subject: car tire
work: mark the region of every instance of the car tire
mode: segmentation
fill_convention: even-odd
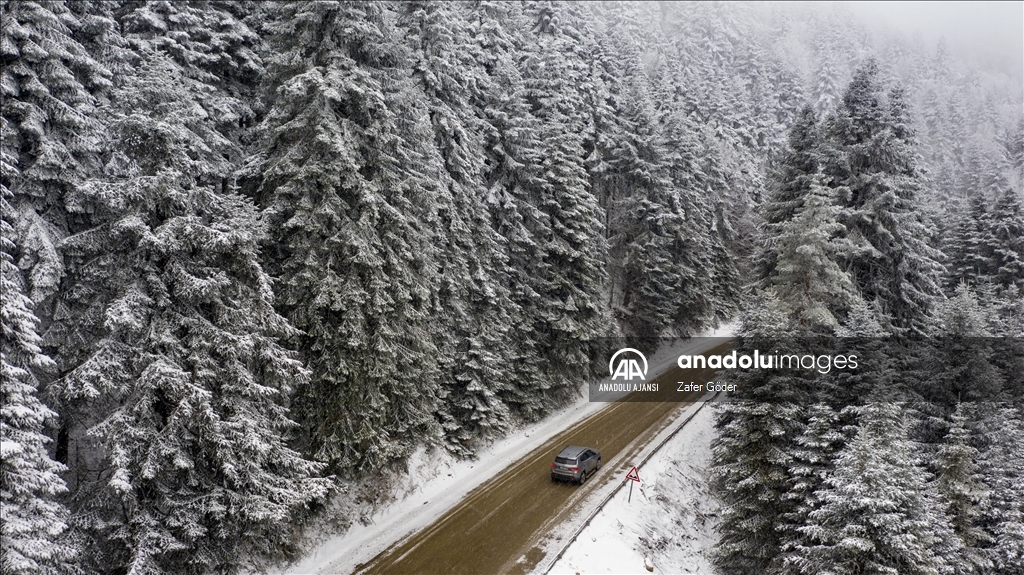
[[[579,480],[579,485],[583,485],[586,481],[587,477],[587,473],[584,471],[582,471]]]

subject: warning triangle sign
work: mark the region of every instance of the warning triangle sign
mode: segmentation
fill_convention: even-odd
[[[639,477],[637,467],[633,466],[626,476],[626,479],[637,482],[641,481]]]

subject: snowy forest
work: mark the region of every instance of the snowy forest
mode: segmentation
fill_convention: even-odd
[[[859,337],[879,343],[859,381],[825,378],[842,400],[789,376],[738,374],[757,389],[749,399],[720,406],[715,457],[718,489],[728,506],[716,561],[729,573],[901,573],[1024,573],[1024,350],[1024,94],[1020,78],[968,64],[940,41],[876,33],[839,9],[730,3],[129,0],[2,0],[0,40],[2,231],[2,569],[4,573],[165,574],[233,573],[254,562],[288,559],[303,551],[305,527],[327,516],[342,529],[353,521],[344,502],[367,498],[421,446],[443,449],[460,457],[571,400],[586,379],[600,377],[608,339],[684,337],[739,315],[744,339],[788,335]],[[1005,354],[952,353],[903,365],[888,339],[941,337],[975,341]],[[933,383],[933,392],[907,401],[865,391],[907,377]]]

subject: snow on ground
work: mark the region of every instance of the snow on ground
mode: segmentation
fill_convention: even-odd
[[[354,523],[345,533],[323,536],[313,549],[295,563],[282,566],[263,566],[255,571],[281,575],[347,572],[354,570],[355,566],[372,558],[395,542],[429,525],[475,488],[544,443],[548,439],[608,405],[604,403],[588,401],[586,385],[582,385],[579,400],[553,413],[543,420],[523,427],[479,451],[475,460],[459,460],[440,449],[418,449],[409,460],[409,473],[398,480],[392,502],[369,511],[363,523]],[[694,345],[708,343],[680,340],[670,345],[665,345],[649,358],[649,373],[656,374],[673,365],[680,352],[693,349]],[[698,337],[731,337],[735,329],[734,323],[701,333]]]
[[[711,493],[707,471],[710,459],[710,443],[714,435],[714,409],[710,406],[699,411],[689,423],[638,470],[641,482],[635,486],[629,503],[629,486],[624,483],[548,572],[554,574],[630,573],[715,573],[708,556],[717,539],[714,529],[718,521],[719,503]]]

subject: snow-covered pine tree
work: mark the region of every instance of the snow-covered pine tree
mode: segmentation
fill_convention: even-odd
[[[737,255],[726,246],[726,236],[715,208],[730,188],[721,156],[706,127],[701,125],[691,107],[694,94],[676,74],[675,68],[667,64],[660,69],[655,95],[663,160],[675,199],[682,208],[686,221],[684,254],[677,254],[685,265],[704,272],[682,276],[684,300],[677,303],[681,318],[676,321],[701,325],[734,317],[740,298],[740,274],[737,268]]]
[[[1001,151],[1007,165],[1007,176],[1011,188],[1019,190],[1024,189],[1024,118],[1019,118],[1015,126],[1004,128],[999,138],[1001,145]]]
[[[484,177],[486,124],[480,107],[495,88],[485,69],[483,50],[476,38],[479,26],[469,5],[429,1],[402,3],[398,24],[405,33],[414,60],[413,73],[426,99],[435,140],[445,171],[435,196],[438,214],[434,224],[440,248],[439,271],[431,313],[441,369],[441,387],[448,393],[444,401],[453,420],[442,423],[452,449],[464,453],[477,438],[498,436],[508,428],[510,413],[501,396],[518,383],[511,376],[514,344],[511,329],[520,313],[508,286],[511,273],[504,240],[492,226]]]
[[[982,407],[988,407],[981,416],[977,434],[980,439],[977,480],[987,487],[987,500],[982,508],[979,522],[989,541],[985,548],[986,556],[994,563],[996,572],[1011,575],[1024,575],[1024,495],[1024,447],[1019,438],[1024,431],[1024,419],[1019,408],[1000,403]]]
[[[987,199],[983,193],[975,192],[967,201],[966,209],[956,211],[953,217],[953,223],[943,247],[947,262],[946,285],[953,290],[963,281],[975,285],[982,281],[987,281],[993,274],[992,242],[988,232],[991,227],[989,214],[986,205]]]
[[[160,0],[146,0],[115,4],[112,12],[123,38],[119,43],[115,37],[108,38],[105,53],[115,52],[109,45],[113,43],[123,44],[121,54],[111,53],[105,61],[109,67],[128,66],[122,73],[132,74],[131,61],[139,52],[164,54],[178,64],[183,74],[203,87],[194,97],[209,113],[205,126],[224,139],[217,144],[224,161],[210,159],[221,168],[204,176],[204,183],[220,186],[223,193],[236,184],[235,169],[244,162],[249,152],[242,143],[252,141],[247,132],[263,105],[258,96],[264,69],[259,53],[264,52],[264,40],[243,21],[259,22],[258,4],[252,1],[206,0],[183,2],[167,2]],[[225,147],[224,140],[231,143]]]
[[[935,305],[933,325],[930,335],[934,336],[908,348],[902,367],[906,373],[904,380],[914,385],[926,400],[951,410],[961,401],[990,401],[995,399],[1003,387],[1004,377],[993,363],[996,358],[991,337],[995,335],[992,310],[980,302],[977,294],[964,283],[960,283],[953,298],[938,300]]]
[[[836,333],[837,337],[871,338],[884,338],[888,335],[879,320],[880,314],[879,310],[870,306],[862,300],[857,300],[851,307],[846,319]]]
[[[737,377],[735,381],[758,386],[758,394],[748,399],[729,402],[721,406],[716,425],[719,431],[713,450],[713,467],[720,497],[725,505],[718,528],[721,538],[716,549],[715,562],[723,571],[731,573],[765,573],[780,554],[784,540],[779,526],[785,516],[795,511],[796,502],[785,498],[791,480],[790,469],[793,463],[789,450],[794,442],[804,431],[800,407],[789,397],[777,397],[786,393],[787,385],[793,383],[780,378],[769,381],[757,381],[750,377]]]
[[[594,63],[596,81],[589,102],[594,125],[593,140],[587,143],[590,178],[595,194],[604,208],[606,234],[609,238],[608,271],[612,279],[611,302],[629,336],[654,339],[661,335],[690,333],[712,318],[710,304],[701,309],[699,302],[709,302],[712,289],[705,284],[701,293],[691,293],[701,283],[695,279],[706,255],[694,242],[704,230],[693,230],[695,217],[683,198],[696,190],[677,190],[670,176],[675,169],[685,168],[665,159],[668,150],[658,129],[650,82],[644,71],[640,50],[643,32],[634,6],[611,5],[602,13],[604,29],[597,39]]]
[[[60,498],[68,489],[60,474],[66,467],[52,460],[46,446],[51,440],[44,434],[45,426],[58,416],[38,398],[38,383],[32,372],[36,370],[52,370],[54,362],[42,352],[31,300],[24,294],[21,272],[14,263],[18,250],[12,221],[14,212],[9,202],[12,195],[5,182],[0,187],[0,278],[2,337],[0,341],[0,569],[5,573],[22,573],[28,575],[54,575],[75,573],[76,544],[67,537],[69,513]],[[17,174],[13,159],[3,149],[0,153],[0,164],[5,180]]]
[[[774,274],[778,255],[775,245],[782,226],[793,218],[809,193],[821,161],[820,136],[814,111],[809,107],[805,107],[789,130],[788,146],[771,175],[765,201],[762,205],[760,215],[762,224],[760,247],[754,272],[761,285],[765,286],[768,278]]]
[[[78,426],[71,430],[76,525],[88,542],[80,562],[91,569],[117,569],[130,574],[235,571],[248,553],[278,553],[293,532],[288,524],[296,512],[327,494],[329,481],[316,478],[322,467],[289,448],[286,442],[295,426],[285,407],[294,388],[305,384],[308,372],[279,342],[296,332],[275,310],[271,280],[259,263],[259,244],[268,231],[251,201],[221,187],[232,143],[216,132],[211,117],[222,111],[206,96],[213,88],[189,76],[176,62],[143,44],[136,47],[132,73],[121,76],[105,111],[109,120],[105,173],[80,185],[64,199],[69,210],[92,227],[68,237],[61,245],[69,270],[47,341],[59,346],[62,377],[54,386],[64,412]]]
[[[787,497],[793,481],[794,455],[798,440],[806,431],[805,405],[814,401],[810,381],[800,376],[765,370],[741,370],[733,378],[744,393],[733,401],[722,404],[716,416],[718,435],[712,447],[712,470],[716,479],[716,489],[725,505],[718,529],[721,535],[714,559],[719,568],[728,573],[766,573],[779,558],[784,542],[784,518],[797,511],[798,500]],[[790,320],[780,301],[770,289],[763,292],[754,306],[744,317],[741,346],[759,347],[758,341],[774,344],[790,332]]]
[[[3,58],[0,109],[3,119],[2,151],[16,171],[4,171],[5,184],[13,195],[9,206],[19,215],[13,222],[20,249],[16,266],[28,270],[26,293],[35,302],[44,326],[48,323],[49,298],[56,291],[64,273],[63,261],[55,246],[72,226],[62,204],[63,196],[98,165],[99,142],[93,93],[110,87],[110,73],[93,58],[75,38],[85,33],[82,21],[61,1],[3,1],[0,5],[0,16],[5,24],[0,28],[0,50]]]
[[[607,271],[610,281],[608,302],[629,334],[655,337],[665,323],[630,308],[641,302],[631,301],[627,284],[631,279],[625,270],[627,242],[636,231],[627,204],[635,190],[648,195],[652,187],[660,185],[654,164],[658,143],[651,137],[648,117],[643,115],[648,102],[636,100],[646,94],[636,46],[631,36],[636,25],[632,7],[622,4],[596,6],[595,13],[599,28],[588,64],[592,70],[592,89],[586,91],[586,104],[593,127],[583,145],[588,153],[587,164],[592,191],[602,209],[605,236],[608,240]],[[640,138],[637,130],[647,130],[646,137]],[[648,333],[655,326],[655,333]]]
[[[796,333],[832,335],[839,327],[841,320],[860,297],[850,277],[837,263],[850,249],[850,244],[842,239],[843,225],[837,221],[839,210],[833,203],[833,190],[823,185],[821,176],[817,175],[811,183],[810,188],[793,218],[781,225],[775,248],[777,254],[775,271],[767,280],[789,311]]]
[[[978,479],[978,450],[971,445],[970,431],[967,427],[967,413],[975,412],[960,402],[953,414],[949,430],[939,450],[937,461],[937,485],[945,507],[945,512],[951,527],[962,543],[963,573],[988,573],[995,566],[983,549],[992,540],[979,526],[981,511],[987,506],[986,487]]]
[[[945,124],[944,111],[938,92],[941,87],[933,86],[926,91],[922,100],[921,117],[924,130],[921,136],[928,141],[928,145],[923,147],[923,152],[932,165],[940,168],[935,172],[946,173],[944,177],[935,178],[937,182],[949,182],[949,171],[951,167],[949,163],[949,143],[945,136]],[[952,192],[947,185],[942,191],[950,193]]]
[[[773,81],[763,51],[753,45],[747,32],[754,26],[749,7],[744,5],[706,5],[698,4],[666,6],[662,26],[672,30],[671,39],[674,49],[669,52],[669,68],[688,94],[684,114],[693,116],[700,126],[703,143],[711,150],[717,166],[704,166],[704,172],[709,178],[707,192],[711,199],[714,216],[709,222],[735,257],[733,264],[742,266],[753,249],[755,226],[752,209],[763,186],[764,163],[767,155],[781,147],[783,140],[779,135],[788,118],[780,125],[773,102],[765,102],[765,85]],[[757,78],[747,78],[748,73],[754,74]]]
[[[995,333],[1001,336],[1011,337],[1019,340],[1024,337],[1024,298],[1021,291],[1013,285],[989,299],[990,304],[993,311],[995,326]],[[1024,372],[1017,369],[1013,371],[1024,380]]]
[[[1019,192],[1014,190],[1004,182],[1000,182],[995,189],[996,199],[988,220],[988,237],[990,241],[989,247],[992,251],[991,259],[994,270],[994,281],[1005,288],[1015,285],[1018,291],[1024,291],[1024,210]]]
[[[833,472],[825,479],[825,486],[816,493],[821,505],[808,514],[808,523],[799,529],[808,542],[799,549],[794,561],[799,573],[849,575],[858,573],[929,574],[947,573],[956,567],[948,562],[959,553],[959,541],[952,533],[926,471],[917,465],[916,456],[917,449],[908,438],[900,405],[886,398],[876,397],[859,409],[859,428],[856,435],[837,456]]]
[[[927,244],[931,234],[919,215],[917,203],[922,181],[916,158],[914,134],[910,128],[903,93],[897,87],[884,96],[876,61],[870,60],[856,72],[844,95],[842,105],[829,120],[826,128],[829,144],[834,148],[823,168],[831,186],[836,188],[844,214],[842,220],[854,245],[847,266],[862,296],[869,302],[878,301],[884,316],[897,331],[923,333],[932,300],[939,292],[937,281],[942,268],[935,260],[941,255]]]
[[[602,338],[609,336],[610,320],[602,295],[606,281],[604,265],[606,246],[599,206],[593,194],[585,164],[584,138],[591,127],[582,94],[589,89],[587,54],[593,35],[577,5],[559,2],[536,2],[525,6],[525,15],[532,26],[524,42],[524,53],[519,65],[523,80],[524,94],[531,115],[536,121],[536,150],[531,154],[536,177],[524,191],[536,210],[536,228],[530,230],[538,249],[538,260],[527,276],[527,286],[535,295],[532,331],[540,336],[536,340],[545,371],[555,385],[551,392],[563,397],[574,392],[574,382],[591,376],[598,367],[597,356],[604,351]]]
[[[978,293],[965,282],[961,282],[957,287],[953,297],[939,302],[936,306],[934,315],[936,321],[934,335],[945,335],[960,338],[968,338],[989,337],[994,336],[992,310],[979,300]]]
[[[815,75],[816,85],[813,90],[817,95],[814,101],[814,110],[819,115],[824,116],[834,111],[841,96],[841,89],[837,80],[837,70],[832,61],[834,57],[830,50],[826,49],[824,53],[820,55],[820,61]]]
[[[843,234],[847,230],[839,221],[840,209],[835,204],[834,191],[824,185],[824,178],[819,169],[821,154],[813,110],[806,106],[790,132],[790,146],[773,178],[774,182],[764,209],[763,250],[759,260],[759,276],[763,284],[771,286],[791,318],[791,327],[803,335],[830,335],[838,329],[841,321],[860,297],[850,277],[838,264],[853,248]]]
[[[273,92],[269,110],[259,129],[264,147],[249,169],[261,182],[255,193],[274,234],[266,252],[269,270],[278,278],[278,309],[304,334],[295,341],[312,371],[311,384],[302,390],[295,403],[295,415],[306,431],[308,453],[341,472],[369,471],[404,460],[418,442],[440,440],[437,354],[430,329],[431,283],[436,279],[439,260],[431,223],[435,219],[433,197],[443,167],[438,163],[426,107],[412,77],[408,54],[385,4],[373,2],[305,2],[268,5],[274,56],[268,60],[268,83]]]
[[[220,94],[219,106],[214,122],[218,127],[251,123],[252,113],[240,99],[240,93],[251,93],[257,87],[264,70],[262,61],[258,53],[262,48],[260,36],[242,20],[256,11],[252,3],[227,0],[195,0],[188,2],[168,2],[160,0],[121,2],[114,12],[129,47],[138,50],[143,48],[159,51],[174,59],[191,78],[229,88]]]
[[[477,27],[480,47],[480,65],[486,72],[487,88],[476,108],[483,120],[485,166],[484,180],[488,188],[486,198],[493,225],[502,238],[508,259],[509,285],[512,300],[520,311],[512,317],[509,369],[505,376],[511,384],[501,391],[501,397],[517,415],[531,421],[544,414],[552,405],[550,390],[556,386],[554,380],[547,371],[541,347],[549,335],[538,331],[541,300],[535,291],[536,271],[543,268],[544,253],[540,239],[548,235],[543,213],[537,207],[531,192],[540,186],[539,165],[541,150],[539,121],[533,116],[519,62],[530,26],[521,4],[510,2],[482,2],[472,14]]]
[[[778,557],[772,563],[771,572],[799,572],[800,553],[810,542],[806,534],[799,529],[807,524],[809,514],[819,508],[822,502],[817,492],[825,485],[825,481],[834,468],[834,459],[847,440],[840,430],[841,424],[840,415],[826,403],[816,403],[807,408],[807,426],[796,440],[790,464],[790,486],[784,498],[794,503],[793,511],[780,519],[777,528],[782,533]]]

